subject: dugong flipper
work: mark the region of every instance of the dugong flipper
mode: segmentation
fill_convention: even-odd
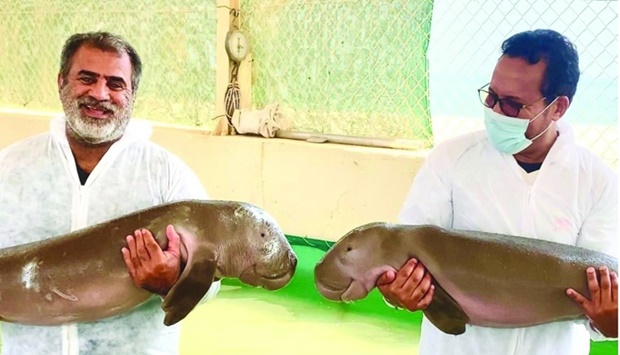
[[[398,270],[411,258],[417,258],[432,276],[435,289],[433,300],[424,312],[429,321],[445,333],[458,335],[464,333],[466,324],[498,328],[517,328],[558,321],[585,319],[583,311],[565,292],[569,287],[584,295],[589,295],[585,270],[589,267],[607,266],[610,271],[617,273],[618,263],[617,258],[596,251],[558,243],[523,237],[481,232],[450,230],[428,225],[404,225],[385,223],[370,223],[354,229],[340,239],[315,266],[315,282],[320,294],[326,298],[337,301],[350,301],[363,298],[374,288],[380,275],[389,270]]]
[[[187,266],[183,271],[178,280],[166,296],[162,304],[162,308],[166,314],[164,321],[164,325],[171,325],[176,323],[186,317],[189,313],[198,303],[207,292],[214,280],[217,267],[217,261],[216,256],[211,249],[204,248],[198,248],[195,253],[201,256],[199,262],[195,256],[189,256]]]
[[[148,229],[163,249],[167,246],[166,227],[171,223],[179,234],[183,269],[179,279],[163,300],[162,307],[166,313],[165,324],[171,325],[184,318],[204,296],[215,278],[237,278],[243,283],[272,290],[281,288],[288,284],[295,272],[297,258],[286,238],[274,219],[262,209],[248,203],[229,201],[187,200],[163,204],[138,211],[73,232],[32,243],[0,249],[0,320],[31,325],[57,325],[79,322],[88,322],[128,312],[153,297],[152,293],[134,286],[120,251],[126,245],[126,236],[141,228]]]
[[[469,318],[457,302],[435,281],[432,282],[435,288],[433,299],[431,303],[424,311],[425,316],[439,329],[446,333],[457,335],[465,332],[465,325],[469,322]]]

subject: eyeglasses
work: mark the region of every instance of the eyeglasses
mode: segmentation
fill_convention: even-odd
[[[495,105],[499,103],[501,111],[506,115],[510,117],[517,117],[521,109],[525,108],[545,99],[547,98],[545,97],[528,104],[524,104],[520,103],[508,98],[500,99],[496,94],[484,89],[484,88],[489,86],[489,82],[478,89],[479,97],[482,104],[487,107],[493,109]]]

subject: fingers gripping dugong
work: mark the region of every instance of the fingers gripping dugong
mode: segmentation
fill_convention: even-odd
[[[127,312],[145,302],[153,294],[134,285],[131,279],[121,253],[121,248],[126,245],[125,237],[141,227],[150,230],[162,248],[167,247],[166,226],[172,224],[181,237],[182,274],[163,301],[162,308],[166,314],[164,324],[171,325],[183,319],[205,295],[215,278],[237,278],[249,285],[274,290],[284,287],[293,278],[297,262],[296,256],[274,219],[258,207],[246,203],[227,201],[188,200],[163,204],[142,210],[86,228],[53,238],[0,250],[0,321],[35,325],[57,325],[69,323],[93,321]]]
[[[564,293],[569,287],[584,295],[589,295],[585,271],[589,267],[606,266],[617,274],[617,259],[606,254],[563,244],[521,237],[479,232],[450,230],[428,225],[417,226],[382,223],[372,223],[355,228],[334,244],[315,267],[315,283],[320,294],[328,299],[336,301],[351,301],[364,298],[375,287],[378,276],[389,270],[398,270],[411,258],[416,258],[425,266],[432,277],[435,290],[432,302],[424,311],[425,316],[439,329],[445,333],[458,335],[465,332],[465,324],[499,328],[506,327],[522,327],[557,321],[584,318],[583,310]]]

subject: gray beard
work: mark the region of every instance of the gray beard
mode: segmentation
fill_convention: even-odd
[[[77,98],[71,97],[70,89],[70,85],[66,85],[61,89],[60,96],[62,105],[65,113],[67,125],[67,132],[74,138],[84,143],[91,145],[96,145],[115,141],[121,138],[125,131],[130,119],[134,101],[130,99],[127,106],[123,109],[115,105],[108,102],[100,102],[88,96]],[[94,107],[108,110],[112,112],[111,118],[103,120],[94,119],[82,114],[80,107],[83,103]]]

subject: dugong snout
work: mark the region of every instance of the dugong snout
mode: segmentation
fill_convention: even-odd
[[[316,287],[319,293],[328,300],[339,301],[344,301],[343,295],[349,290],[354,280],[350,276],[345,274],[341,268],[333,266],[338,263],[330,262],[333,260],[327,260],[323,259],[315,266],[314,273],[314,278]]]
[[[287,243],[283,243],[281,251],[277,257],[272,256],[268,259],[261,260],[243,270],[239,278],[243,282],[251,286],[262,287],[269,290],[276,290],[285,287],[292,279],[295,273],[298,260],[296,255]]]
[[[318,292],[324,297],[329,300],[336,301],[343,301],[342,296],[348,287],[349,286],[342,287],[332,286],[316,278],[315,277],[315,282]]]

